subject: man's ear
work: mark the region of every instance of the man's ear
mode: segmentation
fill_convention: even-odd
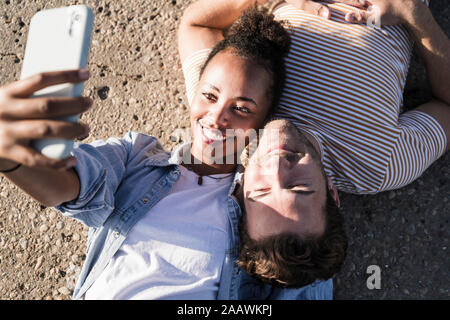
[[[332,182],[330,178],[327,178],[328,183],[328,187],[329,191],[337,206],[338,207],[340,207],[340,201],[337,188],[336,187]]]

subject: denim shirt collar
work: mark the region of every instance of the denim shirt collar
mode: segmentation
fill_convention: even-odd
[[[146,166],[152,166],[163,167],[173,165],[181,165],[184,159],[186,161],[185,157],[190,157],[190,152],[192,144],[191,142],[187,142],[177,146],[171,153],[167,151],[163,150],[159,152],[152,154],[148,154],[149,157]],[[228,196],[234,195],[237,190],[241,185],[244,172],[244,168],[242,166],[238,165],[233,181],[228,192]]]

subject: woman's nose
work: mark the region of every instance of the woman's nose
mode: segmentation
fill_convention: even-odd
[[[213,107],[211,108],[208,116],[209,116],[214,123],[215,124],[219,126],[219,128],[226,128],[228,124],[229,118],[228,110],[227,109],[227,105],[224,103],[218,103]]]

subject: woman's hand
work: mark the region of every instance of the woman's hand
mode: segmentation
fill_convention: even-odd
[[[325,5],[320,4],[316,1],[310,0],[284,0],[288,3],[304,11],[321,17],[326,19],[330,19],[331,15],[330,9]],[[337,2],[340,2],[352,6],[363,9],[367,8],[367,0],[341,0]]]
[[[365,23],[369,22],[373,24],[377,21],[381,25],[408,24],[414,14],[423,9],[428,10],[427,6],[420,0],[371,0],[366,2],[365,6],[360,10],[353,12],[347,13],[346,18],[345,16],[346,21],[353,23]]]
[[[74,165],[76,160],[73,156],[60,160],[47,158],[29,146],[31,140],[49,138],[73,139],[87,136],[89,130],[86,125],[55,119],[85,112],[92,104],[92,100],[84,97],[70,98],[43,97],[29,98],[34,92],[49,86],[65,83],[75,83],[87,80],[90,73],[86,70],[72,70],[68,71],[62,71],[43,73],[21,80],[10,83],[0,88],[0,170],[6,170],[12,168],[15,164],[20,163],[30,167],[39,167],[57,169],[64,169]]]

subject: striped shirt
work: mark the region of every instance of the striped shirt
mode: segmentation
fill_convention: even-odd
[[[275,117],[290,120],[301,130],[306,132],[316,139],[321,149],[322,162],[326,173],[340,191],[359,194],[370,194],[402,187],[416,179],[438,158],[445,152],[447,141],[443,129],[431,116],[419,111],[402,112],[403,95],[413,43],[406,29],[400,25],[377,28],[346,23],[344,19],[346,13],[355,8],[333,1],[321,1],[328,4],[331,11],[331,19],[327,20],[305,12],[283,2],[275,7],[273,13],[277,20],[289,21],[288,30],[291,36],[291,49],[285,61],[287,73],[286,82]],[[200,68],[211,50],[205,49],[192,54],[183,64],[188,99],[191,104],[197,86]]]

